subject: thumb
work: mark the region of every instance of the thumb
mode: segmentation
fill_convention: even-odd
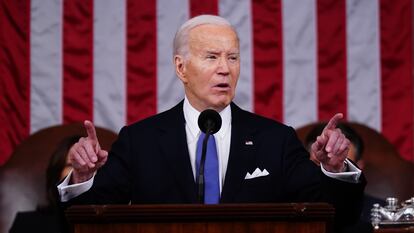
[[[108,156],[108,152],[105,150],[101,150],[97,153],[98,155],[98,160],[97,167],[99,168],[106,163]]]

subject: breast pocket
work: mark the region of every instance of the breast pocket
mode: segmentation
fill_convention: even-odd
[[[263,202],[272,200],[273,187],[272,180],[270,175],[266,176],[257,177],[249,179],[244,179],[242,186],[243,193],[253,202]]]

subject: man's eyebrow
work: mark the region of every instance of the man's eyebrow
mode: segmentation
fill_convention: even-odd
[[[208,54],[212,54],[216,55],[221,53],[221,51],[211,50],[207,50],[203,53]],[[231,51],[226,54],[230,55],[238,55],[240,54],[239,51]]]
[[[220,54],[220,51],[214,50],[207,50],[206,49],[205,54]]]

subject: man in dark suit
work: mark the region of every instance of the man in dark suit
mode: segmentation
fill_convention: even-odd
[[[170,110],[123,128],[109,153],[101,149],[92,123],[85,120],[85,127],[88,135],[72,147],[69,154],[74,168],[72,172],[58,188],[63,202],[108,204],[117,203],[149,204],[154,203],[197,203],[196,166],[197,141],[201,134],[197,124],[198,115],[206,109],[213,109],[219,112],[223,122],[221,129],[214,136],[217,145],[219,188],[219,203],[292,202],[325,201],[332,203],[336,208],[339,219],[349,219],[358,215],[360,201],[365,183],[360,170],[345,160],[349,146],[349,142],[336,126],[343,114],[336,114],[311,148],[322,163],[322,168],[317,167],[308,159],[309,155],[300,142],[292,128],[276,122],[242,110],[232,102],[240,70],[239,40],[236,31],[224,18],[204,15],[190,19],[178,31],[174,40],[174,62],[177,75],[184,85],[185,99]]]

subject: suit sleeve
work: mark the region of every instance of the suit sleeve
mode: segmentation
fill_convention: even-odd
[[[118,138],[114,143],[108,157],[108,161],[96,173],[91,189],[77,197],[69,201],[68,205],[79,204],[129,204],[131,197],[131,181],[132,181],[130,164],[132,154],[131,150],[130,141],[131,139],[128,134],[128,128],[124,127],[120,132]]]

